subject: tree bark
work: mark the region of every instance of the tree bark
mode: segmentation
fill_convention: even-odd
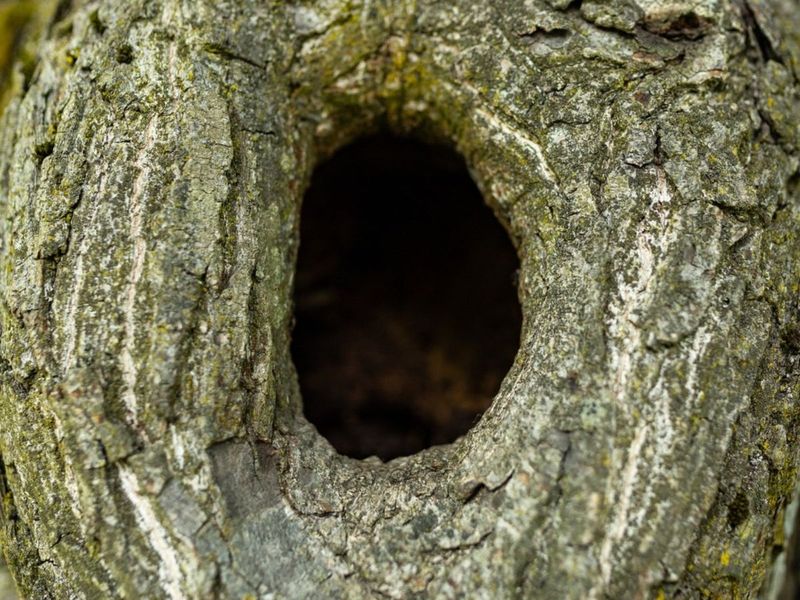
[[[800,21],[792,0],[594,1],[365,0],[285,3],[250,0],[62,0],[11,75],[0,128],[0,256],[2,287],[0,350],[0,543],[22,596],[33,598],[279,598],[454,597],[618,598],[777,597],[792,528],[790,502],[798,502],[800,203],[798,188]],[[525,319],[517,358],[488,412],[462,439],[387,463],[340,457],[303,417],[301,396],[289,353],[293,273],[302,193],[316,163],[350,140],[378,129],[443,141],[462,152],[489,205],[510,233],[521,259],[519,295]]]
[[[13,583],[6,567],[0,556],[0,600],[17,600],[17,595]]]

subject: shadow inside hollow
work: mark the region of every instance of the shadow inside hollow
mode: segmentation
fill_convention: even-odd
[[[295,318],[292,351],[302,391],[305,415],[340,453],[359,458],[376,455],[385,460],[414,453],[432,445],[448,443],[465,433],[490,403],[517,352],[522,316],[513,280],[519,262],[508,235],[485,204],[461,157],[447,148],[404,139],[373,136],[345,148],[316,170],[302,208],[301,237],[295,287]]]

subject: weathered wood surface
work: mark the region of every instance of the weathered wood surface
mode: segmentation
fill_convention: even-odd
[[[800,194],[798,188],[800,25],[795,1],[530,0],[525,2],[328,0],[319,2],[76,0],[59,3],[41,41],[16,64],[0,127],[0,496],[0,541],[22,593],[31,598],[503,597],[572,598],[752,597],[778,587],[787,544],[787,506],[798,494],[798,376],[800,271]],[[292,280],[301,196],[315,163],[358,135],[381,129],[446,141],[463,153],[490,206],[508,229],[521,257],[519,295],[525,317],[519,354],[492,406],[472,431],[455,443],[387,464],[339,457],[302,417],[301,399],[289,354]]]

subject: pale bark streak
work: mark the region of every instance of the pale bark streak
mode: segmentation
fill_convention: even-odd
[[[146,187],[149,183],[150,172],[148,163],[154,147],[158,140],[158,117],[154,115],[148,124],[145,135],[145,142],[135,161],[135,165],[139,171],[133,185],[129,202],[130,220],[130,237],[132,241],[131,258],[131,270],[123,308],[124,322],[124,333],[122,350],[120,359],[125,387],[123,398],[131,424],[138,429],[139,423],[139,401],[136,394],[137,366],[133,358],[137,330],[135,312],[137,287],[143,274],[147,245],[143,230],[143,217],[146,200]]]

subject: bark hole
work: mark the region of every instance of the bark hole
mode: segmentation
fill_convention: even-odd
[[[306,416],[340,453],[357,458],[375,455],[384,460],[412,454],[430,446],[451,442],[465,433],[490,404],[518,349],[522,318],[514,281],[519,262],[508,235],[484,202],[461,157],[448,148],[397,137],[380,136],[364,139],[346,147],[316,169],[303,203],[295,292],[295,325],[291,350],[298,374]]]

